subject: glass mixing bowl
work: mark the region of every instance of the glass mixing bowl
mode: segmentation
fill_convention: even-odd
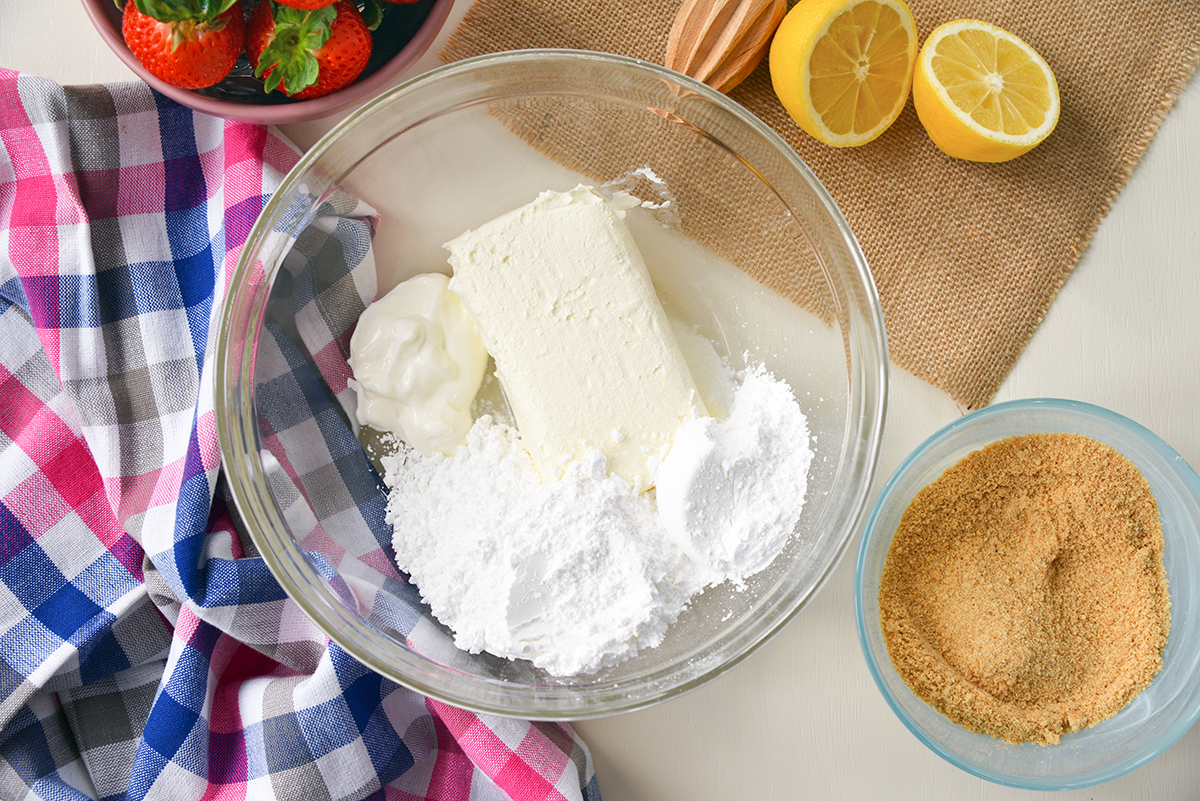
[[[855,603],[860,641],[871,673],[891,708],[919,740],[952,764],[989,781],[1027,789],[1056,790],[1086,787],[1115,779],[1154,759],[1190,729],[1200,716],[1200,589],[1195,578],[1200,575],[1200,478],[1180,455],[1148,429],[1114,412],[1090,404],[1060,399],[1028,399],[996,404],[963,417],[931,436],[900,465],[877,498],[859,547],[855,578]],[[892,666],[884,639],[878,600],[883,566],[901,516],[917,492],[940,477],[945,470],[970,453],[1000,439],[1023,433],[1077,433],[1107,444],[1132,462],[1146,479],[1157,502],[1164,539],[1163,560],[1168,582],[1172,619],[1162,667],[1149,686],[1116,715],[1089,728],[1064,735],[1057,745],[1011,744],[962,728],[914,694]]]
[[[542,719],[581,719],[641,708],[700,685],[727,670],[765,642],[807,603],[830,575],[860,521],[877,462],[886,399],[887,355],[879,301],[860,249],[834,202],[798,156],[763,123],[726,97],[672,71],[613,55],[553,50],[503,53],[449,65],[395,88],[347,118],[304,155],[270,200],[253,228],[233,274],[218,337],[217,422],[228,485],[250,536],[285,592],[334,642],[378,673],[436,699],[478,711]],[[661,645],[595,674],[563,678],[545,674],[527,663],[461,652],[393,565],[376,441],[354,423],[354,392],[346,388],[348,336],[364,304],[416,273],[449,270],[443,243],[552,189],[567,190],[581,182],[631,193],[647,203],[627,216],[668,314],[705,334],[735,362],[758,361],[789,382],[809,420],[815,452],[803,515],[786,550],[741,591],[725,584],[697,595]]]

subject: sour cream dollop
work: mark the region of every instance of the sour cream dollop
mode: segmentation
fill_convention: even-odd
[[[357,422],[394,434],[425,457],[437,452],[452,456],[466,438],[472,424],[471,406],[482,382],[489,357],[484,342],[457,294],[448,289],[449,278],[441,273],[420,274],[404,282],[370,305],[361,316],[351,340],[350,366],[354,376],[348,383],[358,396]]]

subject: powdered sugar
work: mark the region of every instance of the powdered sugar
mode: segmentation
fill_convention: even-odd
[[[807,484],[807,471],[813,455],[808,444],[807,421],[796,404],[787,385],[776,380],[761,366],[746,372],[735,393],[730,418],[719,422],[711,417],[695,418],[682,426],[657,474],[656,498],[662,524],[671,537],[690,558],[736,583],[768,566],[783,547],[797,523]]]
[[[453,630],[458,648],[526,660],[556,676],[593,672],[657,645],[693,595],[725,580],[739,582],[768,565],[785,545],[801,515],[810,453],[806,421],[787,386],[758,366],[736,377],[728,419],[695,418],[677,435],[672,450],[657,467],[657,492],[641,493],[626,480],[607,474],[603,455],[597,451],[568,466],[562,479],[543,482],[513,427],[486,415],[478,419],[456,455],[423,457],[400,444],[396,453],[383,459],[390,496],[387,518],[395,527],[394,544],[398,564],[413,580],[436,617]]]
[[[391,488],[389,516],[395,527],[394,545],[400,566],[408,571],[436,616],[454,630],[456,646],[472,652],[485,650],[498,655],[526,659],[556,675],[591,671],[633,655],[639,643],[658,644],[669,624],[704,581],[697,568],[660,535],[653,500],[635,492],[628,482],[606,473],[603,456],[597,451],[581,462],[572,463],[562,479],[543,483],[514,428],[480,417],[455,457],[423,458],[409,450],[384,463]]]

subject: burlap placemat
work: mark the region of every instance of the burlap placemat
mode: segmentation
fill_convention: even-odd
[[[966,408],[986,406],[1015,362],[1200,58],[1200,4],[1194,0],[1097,0],[1083,3],[1051,0],[909,0],[921,38],[941,22],[963,17],[983,19],[1008,29],[1029,42],[1050,63],[1060,85],[1062,112],[1056,132],[1033,152],[1003,165],[975,164],[947,158],[928,140],[910,103],[896,123],[876,141],[860,148],[832,149],[808,137],[792,122],[773,94],[765,61],[731,96],[761,118],[795,148],[833,195],[860,241],[880,293],[892,362],[942,389]],[[612,52],[661,64],[678,0],[476,0],[439,55],[445,62],[491,52],[538,47],[571,48]]]

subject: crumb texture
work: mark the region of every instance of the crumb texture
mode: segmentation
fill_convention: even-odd
[[[904,513],[885,562],[879,599],[884,636],[894,668],[917,695],[965,728],[1013,743],[1056,744],[1062,735],[1098,723],[1122,710],[1158,674],[1170,626],[1170,607],[1163,561],[1163,540],[1157,505],[1145,479],[1131,462],[1106,444],[1075,434],[1032,434],[1007,438],[966,456],[918,494]]]

